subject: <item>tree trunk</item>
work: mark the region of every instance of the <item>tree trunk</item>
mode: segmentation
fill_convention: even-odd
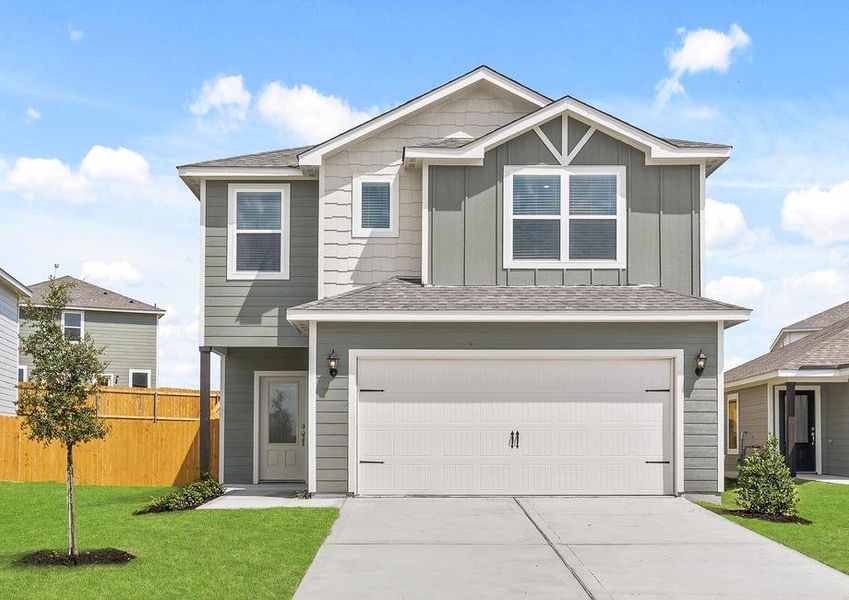
[[[73,444],[66,444],[67,454],[67,491],[68,513],[68,534],[69,554],[74,560],[75,565],[78,559],[78,554],[76,528],[75,506],[74,483],[73,454]]]

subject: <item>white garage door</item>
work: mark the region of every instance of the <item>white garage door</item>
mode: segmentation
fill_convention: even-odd
[[[391,359],[359,358],[357,376],[357,493],[367,495],[420,494],[450,495],[533,494],[670,494],[673,486],[671,360],[531,359]]]

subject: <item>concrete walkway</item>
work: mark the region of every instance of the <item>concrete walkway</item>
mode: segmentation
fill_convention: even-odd
[[[260,484],[236,486],[227,486],[225,495],[214,499],[197,508],[201,510],[212,509],[256,509],[298,507],[333,507],[340,508],[345,501],[344,497],[315,497],[307,499],[298,498],[298,493],[304,489],[304,484],[278,483],[260,483]]]
[[[804,480],[821,482],[842,485],[849,485],[849,477],[846,477],[834,475],[820,475],[808,473],[797,473],[797,479]]]
[[[832,599],[849,598],[849,577],[738,526],[680,498],[356,498],[347,500],[328,540],[320,550],[295,595],[296,600],[343,598],[403,599],[516,598],[607,599],[662,598],[787,598]]]

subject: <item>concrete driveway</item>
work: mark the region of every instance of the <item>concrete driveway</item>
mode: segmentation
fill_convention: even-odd
[[[347,500],[329,538],[319,552],[294,597],[298,600],[349,598],[404,599],[512,598],[519,597],[572,599],[679,598],[849,598],[849,577],[678,498],[358,498]]]

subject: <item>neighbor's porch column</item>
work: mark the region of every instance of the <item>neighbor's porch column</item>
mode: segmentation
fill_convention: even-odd
[[[796,431],[796,386],[795,382],[787,382],[785,396],[785,458],[792,477],[795,477],[797,472]]]
[[[202,474],[210,472],[210,388],[210,371],[211,351],[211,347],[200,347],[200,425],[199,436],[200,458],[200,473]]]

